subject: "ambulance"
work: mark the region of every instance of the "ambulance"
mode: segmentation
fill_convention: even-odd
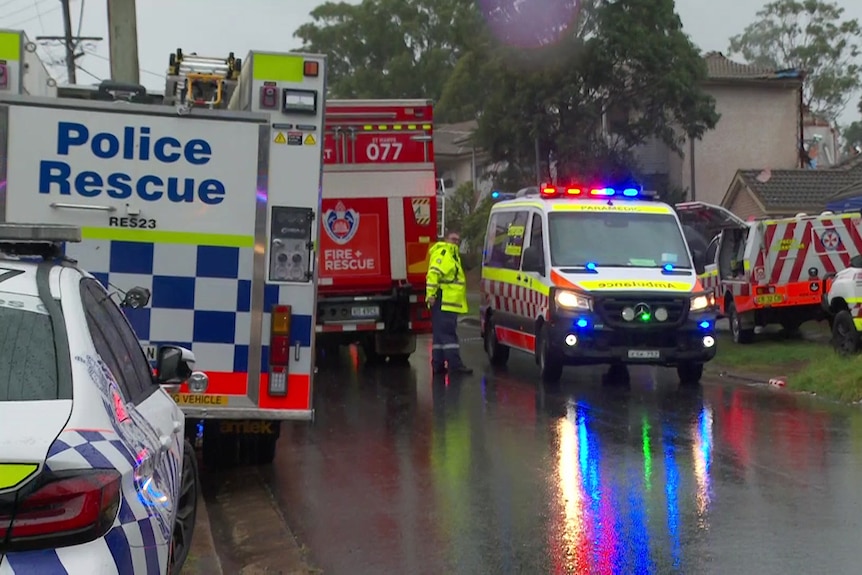
[[[405,363],[416,348],[417,336],[431,332],[430,314],[424,302],[428,247],[437,240],[439,218],[433,144],[433,106],[429,100],[327,100],[325,125],[322,215],[320,221],[319,280],[316,328],[319,351],[335,353],[339,345],[359,342],[368,362]]]
[[[210,465],[271,462],[283,421],[310,421],[313,417],[314,330],[316,309],[317,259],[325,88],[325,57],[311,54],[252,52],[243,60],[186,55],[179,51],[171,56],[163,105],[135,104],[128,100],[142,101],[143,86],[102,85],[95,101],[0,94],[0,158],[0,181],[7,186],[0,198],[0,222],[67,224],[82,227],[83,242],[66,245],[66,253],[120,298],[136,286],[151,295],[149,308],[124,310],[151,360],[158,346],[173,345],[193,351],[197,369],[206,374],[173,390],[173,397],[193,424],[202,421],[204,463]],[[279,145],[278,132],[289,127],[302,133],[299,145]]]
[[[759,219],[745,221],[722,207],[700,202],[687,202],[676,205],[678,216],[683,223],[697,230],[710,241],[704,256],[704,267],[700,272],[701,281],[715,296],[721,315],[728,317],[734,341],[743,345],[754,341],[755,328],[777,323],[792,333],[805,321],[825,319],[822,299],[828,288],[827,279],[850,266],[853,257],[862,253],[862,214],[825,212],[811,215],[802,213],[792,217]]]
[[[485,348],[492,365],[505,365],[513,348],[534,355],[544,382],[558,382],[566,365],[610,364],[609,378],[617,381],[628,378],[627,364],[675,366],[682,384],[698,384],[705,364],[716,355],[714,299],[697,278],[691,252],[673,208],[635,186],[547,186],[522,191],[521,197],[501,201],[493,205],[487,230],[482,269],[480,319]]]

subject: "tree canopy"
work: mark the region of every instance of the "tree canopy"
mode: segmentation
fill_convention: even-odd
[[[704,62],[684,31],[672,0],[559,0],[551,4],[532,0],[364,0],[357,5],[327,2],[311,11],[312,21],[295,31],[305,50],[328,53],[330,96],[346,98],[429,98],[435,100],[437,121],[478,120],[474,143],[488,152],[492,161],[505,164],[507,188],[536,183],[536,165],[542,165],[540,177],[545,178],[552,164],[560,177],[627,176],[639,171],[631,150],[654,137],[677,149],[685,138],[701,136],[718,122],[713,100],[700,87],[707,74]]]
[[[773,0],[757,12],[757,19],[745,28],[743,32],[730,39],[730,53],[742,55],[749,63],[777,69],[793,68],[804,70],[807,74],[804,86],[804,102],[811,111],[833,121],[841,114],[852,95],[862,84],[858,59],[862,34],[859,23],[856,19],[846,19],[842,8],[835,3],[824,0]]]

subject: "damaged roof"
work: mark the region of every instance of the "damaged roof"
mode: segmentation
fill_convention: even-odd
[[[745,64],[728,59],[720,52],[714,51],[703,55],[707,65],[709,79],[716,80],[792,80],[801,82],[804,75],[802,71],[793,69],[780,70],[749,64]]]

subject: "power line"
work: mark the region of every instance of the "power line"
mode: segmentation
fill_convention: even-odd
[[[62,7],[58,6],[42,12],[40,16],[33,16],[19,21],[12,24],[4,25],[7,28],[13,29],[18,27],[24,24],[31,22],[49,14],[53,13],[60,10]]]
[[[23,8],[18,9],[4,14],[4,17],[8,18],[8,17],[28,11],[35,7],[37,7],[42,4],[44,4],[49,0],[36,0],[32,5],[28,5]],[[41,17],[40,15],[35,18]]]
[[[104,61],[110,62],[110,59],[95,52],[88,51],[85,52],[87,56],[91,56]],[[144,69],[140,69],[140,72],[148,74],[160,78],[165,78],[165,73],[159,73]]]
[[[76,84],[76,60],[85,54],[84,50],[78,51],[84,41],[98,42],[103,39],[100,37],[86,37],[78,35],[74,35],[72,26],[70,0],[60,0],[63,11],[64,32],[64,36],[37,36],[36,41],[58,42],[65,48],[65,63],[67,71],[68,84]],[[82,0],[81,9],[78,26],[80,33],[83,17],[84,2]]]

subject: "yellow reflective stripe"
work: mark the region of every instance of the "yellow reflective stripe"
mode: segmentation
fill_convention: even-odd
[[[858,331],[862,331],[862,318],[853,318],[854,325],[857,330]]]
[[[303,56],[279,54],[254,53],[252,62],[253,72],[253,79],[260,81],[280,81],[296,83],[301,83],[304,79],[304,62],[305,58]]]
[[[203,245],[221,247],[253,248],[255,243],[253,235],[240,235],[152,230],[117,228],[83,227],[81,232],[84,239],[125,241],[147,243],[166,243],[196,245]]]
[[[845,298],[845,302],[849,304],[862,304],[862,297],[856,297],[852,298]]]
[[[0,60],[15,61],[19,61],[21,57],[20,53],[22,40],[20,32],[11,32],[5,31],[0,33]]]
[[[647,206],[638,206],[626,205],[621,202],[610,205],[601,201],[595,201],[570,203],[560,202],[550,204],[550,210],[556,212],[575,212],[579,211],[592,212],[614,212],[637,213],[668,214],[672,214],[672,209],[668,206],[661,205]]]
[[[0,465],[0,490],[7,490],[17,487],[34,474],[39,468],[39,464],[18,464],[4,463]]]
[[[691,292],[695,284],[691,283],[659,280],[590,280],[588,281],[579,281],[578,285],[582,288],[588,291],[613,290],[635,290]]]
[[[508,208],[532,207],[540,209],[543,209],[544,205],[542,203],[534,201],[509,201],[502,207],[498,210],[493,211],[503,211],[504,208],[508,210]]]
[[[743,267],[744,271],[750,271],[750,263],[747,259],[743,261]]]
[[[534,291],[546,296],[550,295],[550,286],[546,284],[544,279],[538,279],[531,276],[526,276],[532,278],[532,284],[517,280],[519,275],[523,278],[524,272],[499,268],[482,267],[482,279],[509,284]]]

